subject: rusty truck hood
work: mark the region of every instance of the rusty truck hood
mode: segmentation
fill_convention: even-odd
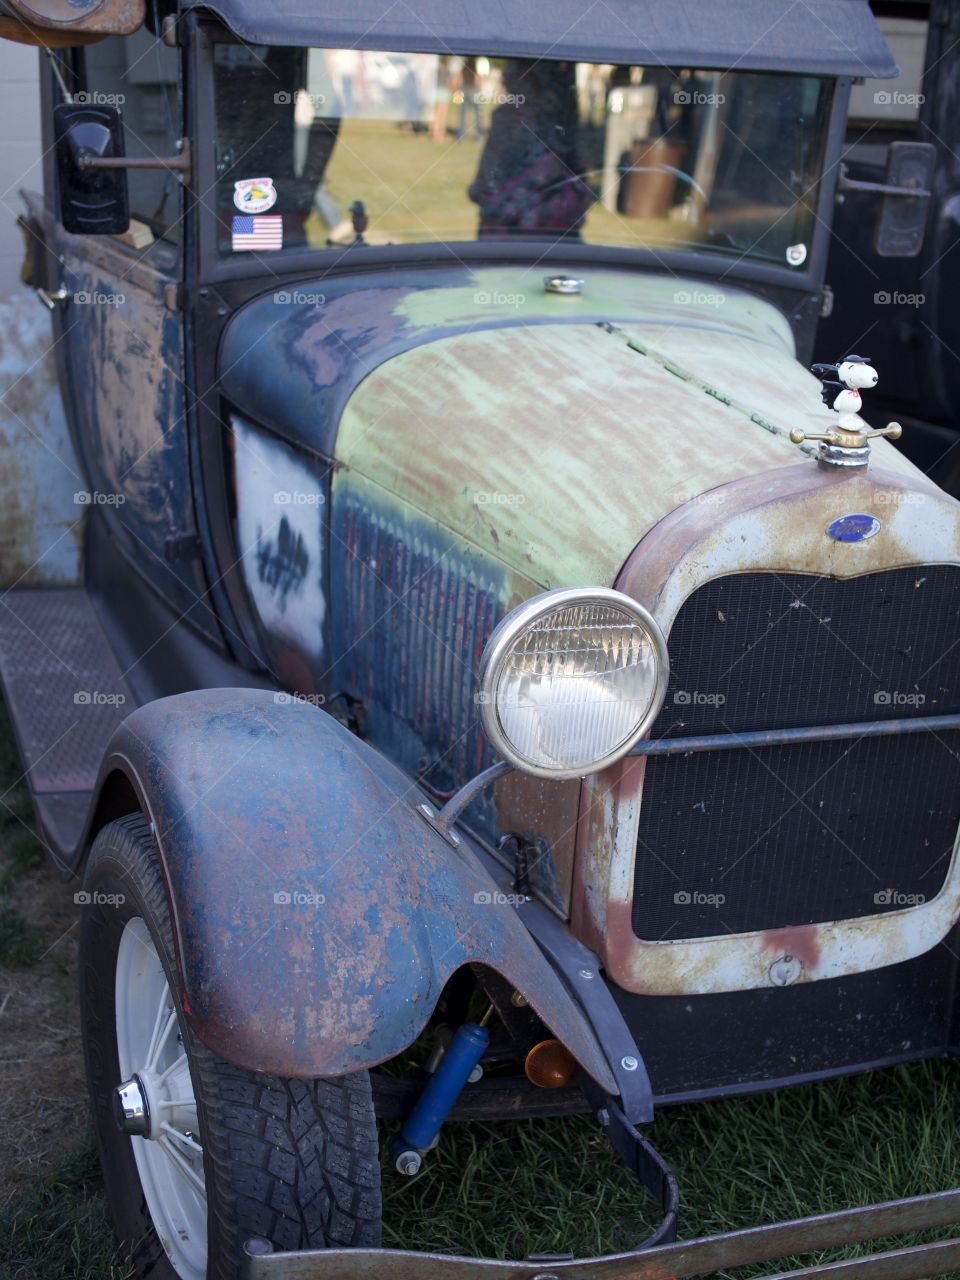
[[[611,583],[638,541],[671,510],[692,500],[722,503],[718,485],[793,463],[810,468],[815,464],[788,440],[789,429],[824,430],[833,416],[820,404],[819,385],[780,341],[727,329],[720,323],[692,326],[680,306],[670,319],[607,326],[584,324],[487,329],[430,342],[386,362],[362,382],[345,407],[337,442],[337,457],[346,467],[474,543],[543,588],[578,583]],[[911,470],[891,446],[884,446],[882,461],[887,469]]]
[[[834,417],[821,403],[819,382],[796,361],[788,322],[774,306],[742,290],[665,275],[587,269],[580,296],[551,296],[543,290],[542,269],[463,268],[319,281],[257,299],[236,315],[224,338],[221,382],[229,399],[266,427],[341,464],[341,482],[438,524],[535,586],[612,582],[640,538],[671,510],[743,477],[793,464],[812,467],[811,457],[789,441],[789,429],[824,430]],[[877,465],[915,475],[898,451],[884,443],[875,447]]]

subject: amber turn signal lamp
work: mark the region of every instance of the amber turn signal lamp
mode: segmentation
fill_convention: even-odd
[[[560,1088],[569,1082],[573,1072],[575,1061],[571,1053],[557,1039],[549,1039],[538,1043],[529,1051],[525,1059],[524,1068],[526,1076],[534,1085],[544,1088]]]

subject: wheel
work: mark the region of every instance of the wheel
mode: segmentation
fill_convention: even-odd
[[[156,1280],[235,1280],[245,1239],[263,1237],[280,1250],[379,1245],[381,1206],[377,1132],[368,1073],[317,1080],[283,1079],[242,1069],[214,1055],[189,1031],[177,991],[170,917],[156,849],[147,824],[139,814],[109,824],[96,836],[84,878],[80,941],[81,1016],[90,1100],[109,1203],[121,1243],[131,1251],[138,1275]]]

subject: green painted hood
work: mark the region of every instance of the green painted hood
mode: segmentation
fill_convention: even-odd
[[[787,439],[793,426],[816,432],[831,425],[835,416],[821,404],[819,381],[795,361],[788,324],[773,307],[743,293],[703,293],[706,288],[666,279],[644,282],[655,293],[642,319],[611,324],[564,322],[484,328],[437,338],[394,356],[372,370],[349,397],[340,420],[336,450],[347,486],[353,480],[445,526],[542,588],[579,584],[611,584],[638,540],[667,513],[691,499],[722,502],[722,494],[701,497],[732,480],[790,464],[813,468],[813,459]],[[914,474],[914,468],[884,441],[874,446],[877,466]],[[425,292],[404,303],[412,310],[437,306]],[[406,321],[426,325],[427,314],[410,315]]]

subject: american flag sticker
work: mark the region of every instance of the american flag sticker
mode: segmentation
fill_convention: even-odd
[[[232,251],[242,251],[246,250],[261,251],[278,250],[282,248],[283,233],[282,216],[232,216]]]

